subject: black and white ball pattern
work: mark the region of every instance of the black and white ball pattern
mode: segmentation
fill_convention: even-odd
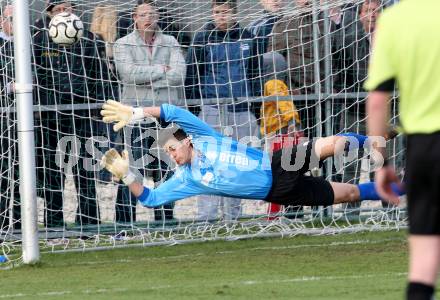
[[[77,42],[83,35],[84,26],[82,22],[79,17],[71,13],[63,12],[62,13],[55,15],[51,20],[49,24],[49,35],[54,43],[65,46],[71,45]]]

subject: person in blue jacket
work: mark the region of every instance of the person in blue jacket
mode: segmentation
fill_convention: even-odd
[[[233,138],[239,140],[246,136],[254,136],[258,129],[257,118],[253,112],[257,110],[257,105],[250,102],[248,97],[261,96],[260,79],[260,61],[261,55],[258,55],[257,42],[250,31],[239,24],[236,19],[237,9],[237,1],[229,0],[211,0],[211,19],[201,29],[196,31],[192,43],[188,50],[186,61],[187,71],[185,86],[186,99],[197,99],[201,106],[199,117],[210,125],[214,129],[219,131],[223,130]],[[198,206],[198,219],[203,220],[215,219],[221,210],[225,218],[233,220],[240,216],[241,200],[237,198],[217,197],[211,195],[199,197]],[[231,104],[221,106],[219,99],[232,99]],[[207,104],[206,99],[210,99],[212,104]],[[221,113],[222,109],[225,113]]]
[[[236,4],[229,0],[212,0],[212,21],[207,22],[201,30],[196,31],[186,57],[187,71],[185,85],[186,99],[195,99],[237,98],[241,97],[258,96],[262,93],[258,87],[260,74],[259,67],[258,46],[251,32],[242,26],[235,20]],[[248,111],[248,102],[235,104],[235,111]],[[229,110],[233,111],[231,106]]]
[[[257,199],[284,205],[327,205],[364,200],[379,200],[374,183],[354,184],[329,182],[320,177],[304,176],[307,171],[318,166],[328,157],[366,145],[368,137],[352,133],[315,139],[272,153],[272,160],[267,153],[240,143],[217,132],[190,112],[172,105],[164,104],[159,107],[134,108],[110,99],[103,107],[101,114],[105,123],[117,122],[113,129],[117,131],[126,125],[148,117],[179,125],[180,129],[168,128],[163,130],[158,142],[177,164],[176,172],[170,179],[153,189],[143,186],[129,170],[128,152],[123,152],[121,156],[115,149],[110,149],[103,157],[101,164],[117,178],[124,182],[142,205],[148,207],[155,207],[196,195],[209,194],[237,198]],[[393,188],[396,194],[403,195],[403,190],[396,184]],[[387,136],[374,140],[384,144]]]

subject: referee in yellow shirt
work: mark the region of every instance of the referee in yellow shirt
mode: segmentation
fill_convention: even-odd
[[[408,198],[409,228],[410,233],[409,242],[410,257],[407,294],[407,299],[433,299],[435,285],[440,262],[440,13],[440,0],[405,0],[383,12],[378,21],[372,56],[369,68],[369,77],[364,86],[370,92],[367,105],[369,136],[380,136],[384,134],[389,117],[389,108],[388,101],[396,83],[400,93],[400,118],[403,129],[408,138],[407,146],[406,186]],[[399,201],[390,188],[390,183],[398,181],[394,169],[384,161],[384,166],[376,171],[376,181],[380,195],[395,205]],[[377,148],[386,159],[384,148]]]

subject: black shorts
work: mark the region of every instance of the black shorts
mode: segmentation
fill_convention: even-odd
[[[272,187],[265,201],[283,205],[325,206],[334,204],[334,193],[330,183],[321,177],[313,177],[304,175],[307,171],[320,166],[321,162],[313,150],[314,142],[311,141],[306,143],[282,149],[273,153],[271,162],[272,176]]]
[[[407,157],[405,178],[408,201],[409,224],[411,234],[432,235],[440,235],[440,132],[432,134],[425,134],[409,135],[407,141]]]

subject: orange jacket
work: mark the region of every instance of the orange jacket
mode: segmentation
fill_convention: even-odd
[[[269,101],[262,104],[261,109],[261,122],[260,131],[261,135],[266,135],[272,132],[277,131],[289,125],[293,119],[298,125],[300,122],[300,117],[298,112],[292,101]],[[264,86],[264,96],[288,96],[289,94],[288,87],[282,80],[273,79],[266,82]]]

